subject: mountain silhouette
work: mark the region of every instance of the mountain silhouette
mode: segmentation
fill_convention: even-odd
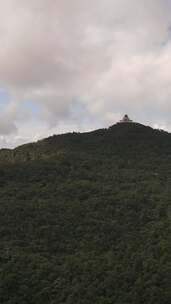
[[[69,133],[61,135],[55,135],[37,142],[23,145],[14,149],[0,149],[0,229],[0,303],[5,304],[23,303],[38,304],[65,304],[137,304],[141,303],[156,304],[162,303],[167,304],[171,302],[171,181],[171,134],[161,130],[157,130],[140,124],[132,123],[120,123],[107,128],[84,133]]]

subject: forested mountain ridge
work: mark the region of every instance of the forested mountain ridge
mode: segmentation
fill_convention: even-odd
[[[60,304],[137,304],[141,303],[156,304],[167,304],[171,302],[171,292],[170,288],[171,276],[171,134],[138,124],[132,123],[116,124],[109,128],[86,133],[71,133],[53,136],[35,143],[24,145],[12,150],[4,149],[0,150],[0,296],[0,304],[28,303],[35,304],[41,303]]]
[[[143,152],[143,154],[147,152],[146,150],[153,149],[153,152],[162,152],[163,147],[165,149],[164,153],[171,151],[171,134],[168,133],[162,130],[156,130],[146,126],[136,123],[129,123],[125,124],[116,124],[107,129],[101,129],[90,132],[80,133],[73,132],[60,135],[55,135],[37,142],[23,145],[13,149],[0,149],[0,161],[24,161],[45,158],[50,158],[57,155],[61,152],[82,152],[102,154],[106,155],[121,152],[124,156],[126,151],[122,148],[127,148],[127,153],[132,147],[133,152]],[[143,149],[145,144],[147,146],[145,150],[141,151],[141,147]]]

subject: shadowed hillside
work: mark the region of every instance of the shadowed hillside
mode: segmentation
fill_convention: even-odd
[[[130,157],[135,157],[136,153],[141,154],[143,158],[145,153],[151,152],[152,154],[163,153],[170,153],[171,149],[171,134],[168,133],[161,130],[156,130],[137,123],[127,124],[117,124],[107,129],[102,129],[91,132],[83,133],[69,133],[61,135],[55,135],[43,140],[37,141],[39,142],[24,145],[12,150],[8,149],[0,149],[0,158],[1,162],[7,161],[11,162],[35,160],[36,159],[51,159],[56,157],[62,153],[80,153],[83,155],[88,154],[92,155],[104,156],[108,155],[112,158],[115,154],[117,158],[121,155],[124,157],[130,154]]]
[[[126,123],[87,133],[71,133],[53,136],[35,143],[24,145],[12,150],[4,149],[0,150],[0,279],[0,304],[17,304],[21,303],[38,304],[96,304],[137,304],[141,303],[156,304],[167,304],[171,302],[170,282],[171,278],[171,134],[133,123]]]

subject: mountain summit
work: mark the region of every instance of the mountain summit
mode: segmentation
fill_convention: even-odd
[[[71,133],[60,135],[55,135],[35,143],[27,144],[12,150],[0,150],[0,236],[1,240],[0,253],[1,264],[0,271],[0,304],[6,304],[26,303],[35,304],[63,303],[70,304],[124,304],[136,304],[140,303],[161,304],[171,303],[171,293],[170,289],[171,273],[171,210],[170,206],[171,188],[171,134],[132,122],[116,124],[106,129],[102,129],[84,133]]]

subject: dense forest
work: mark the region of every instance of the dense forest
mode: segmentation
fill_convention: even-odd
[[[115,125],[107,129],[102,129],[87,133],[70,133],[62,135],[56,135],[34,143],[24,145],[12,150],[4,149],[0,150],[0,304],[144,304],[171,304],[171,148],[171,134],[135,123],[125,123]]]

